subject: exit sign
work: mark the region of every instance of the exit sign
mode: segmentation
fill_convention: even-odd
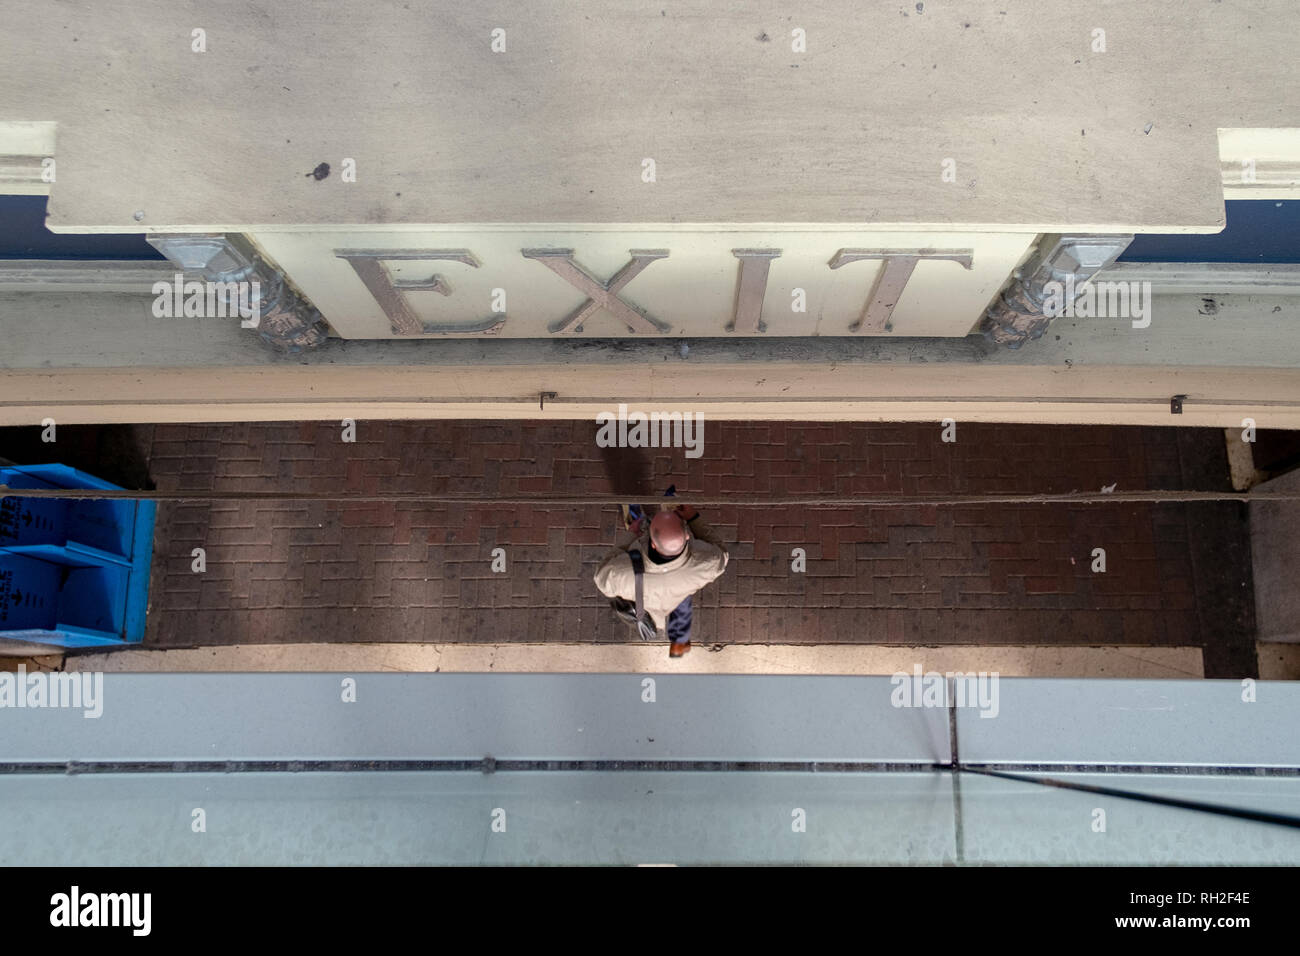
[[[963,336],[971,332],[1036,237],[1030,234],[909,231],[850,231],[838,226],[752,230],[691,226],[648,229],[463,226],[393,231],[331,230],[250,232],[249,236],[322,313],[341,337],[353,339],[492,336],[501,338],[803,336]]]

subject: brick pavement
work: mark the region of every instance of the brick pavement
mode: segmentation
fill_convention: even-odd
[[[1191,645],[1206,647],[1207,674],[1245,675],[1254,669],[1249,551],[1243,505],[1215,504],[991,505],[758,509],[714,508],[706,515],[732,545],[732,566],[698,601],[697,642],[800,642]],[[652,502],[671,481],[684,494],[755,496],[1098,491],[1105,484],[1124,489],[1228,489],[1220,430],[961,424],[956,444],[941,443],[939,424],[708,422],[704,457],[690,461],[681,449],[598,449],[594,422],[361,422],[351,444],[333,423],[139,426],[134,431],[157,489],[187,491],[417,492],[498,495],[617,493]],[[629,641],[631,632],[613,619],[589,580],[618,523],[613,507],[542,507],[514,511],[408,502],[300,502],[164,503],[159,509],[147,645],[172,647],[249,642],[352,641]],[[1090,571],[1092,548],[1107,549],[1107,574]],[[807,573],[791,573],[791,549],[806,549]],[[191,572],[191,550],[206,548],[207,572]],[[506,549],[508,573],[491,572],[492,550]]]

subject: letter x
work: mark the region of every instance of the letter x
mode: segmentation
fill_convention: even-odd
[[[627,326],[630,333],[667,333],[673,327],[656,319],[644,311],[621,300],[617,294],[652,261],[668,257],[669,250],[629,250],[632,260],[607,282],[603,283],[574,262],[572,249],[526,249],[521,251],[524,257],[537,260],[589,297],[585,303],[567,318],[549,326],[551,333],[568,333],[578,331],[590,316],[601,309],[607,310]]]

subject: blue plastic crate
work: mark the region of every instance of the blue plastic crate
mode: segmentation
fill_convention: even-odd
[[[156,502],[108,499],[38,499],[9,496],[0,500],[0,639],[13,639],[75,647],[141,642],[145,628]],[[13,488],[74,488],[117,490],[118,486],[64,465],[0,466],[0,484]]]
[[[130,567],[136,535],[136,515],[139,503],[131,500],[91,499],[43,499],[7,497],[0,501],[0,548],[52,561],[95,564],[113,563]],[[73,489],[78,488],[120,490],[117,486],[64,465],[0,466],[0,485],[18,489]]]
[[[131,571],[115,565],[75,567],[48,562],[16,554],[0,553],[0,635],[5,638],[75,647],[123,644]]]

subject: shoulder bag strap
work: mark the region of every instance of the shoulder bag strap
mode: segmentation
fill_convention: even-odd
[[[633,568],[635,579],[635,612],[638,631],[642,640],[651,640],[657,632],[651,625],[647,624],[644,618],[644,578],[643,555],[639,548],[635,546],[628,551]]]

